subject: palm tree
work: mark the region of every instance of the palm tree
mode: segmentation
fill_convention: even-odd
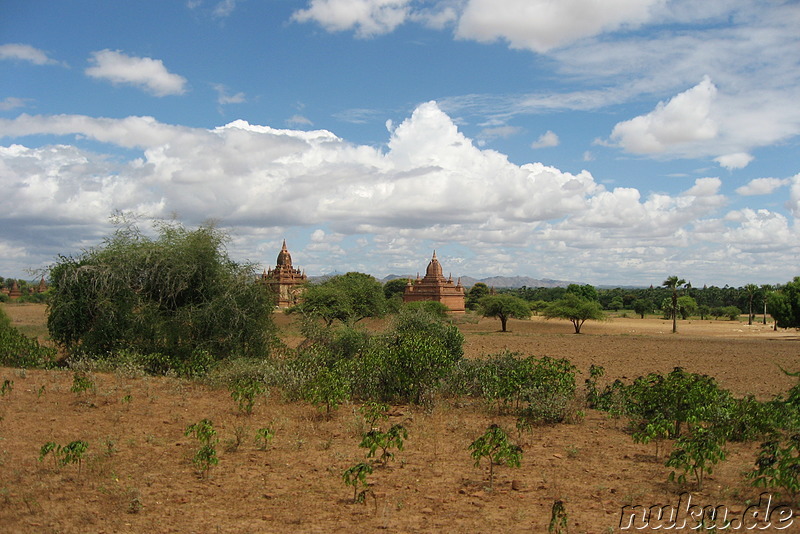
[[[677,333],[677,325],[676,321],[677,315],[678,288],[687,284],[686,280],[680,279],[676,276],[669,276],[662,284],[661,286],[672,290],[672,309],[671,313],[673,321],[672,333]]]
[[[773,289],[773,286],[768,284],[761,284],[761,288],[763,292],[762,294],[763,306],[763,324],[766,325],[767,323],[767,301],[770,293]]]
[[[743,287],[748,297],[748,325],[751,326],[754,314],[753,313],[753,300],[758,290],[758,286],[754,284],[748,284]]]

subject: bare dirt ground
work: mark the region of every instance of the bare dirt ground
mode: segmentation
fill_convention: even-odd
[[[95,374],[96,392],[72,393],[72,371],[37,371],[0,368],[0,379],[14,384],[0,399],[0,532],[43,533],[228,532],[232,533],[415,532],[477,533],[490,532],[546,533],[554,500],[564,501],[570,534],[618,532],[622,506],[676,503],[683,488],[667,481],[670,470],[654,458],[655,446],[634,444],[622,421],[611,420],[605,413],[588,410],[584,421],[517,433],[513,418],[498,417],[479,402],[460,399],[440,399],[432,410],[394,405],[389,423],[402,423],[410,430],[406,446],[387,467],[377,467],[369,479],[373,488],[365,504],[352,504],[352,490],[342,483],[341,471],[365,458],[358,444],[365,425],[352,404],[340,407],[329,420],[308,404],[284,402],[277,390],[257,401],[252,415],[240,415],[228,392],[180,379]],[[568,358],[584,373],[592,363],[606,367],[606,381],[684,366],[689,371],[710,374],[738,395],[753,393],[764,399],[785,391],[796,382],[778,369],[800,370],[800,341],[795,331],[774,333],[768,326],[722,321],[680,321],[678,334],[670,334],[671,323],[657,319],[615,319],[602,323],[586,323],[582,335],[573,335],[570,322],[534,320],[510,322],[509,333],[499,333],[499,321],[462,322],[467,357],[478,357],[508,349],[530,355]],[[732,513],[741,513],[761,492],[745,483],[741,473],[752,468],[758,443],[728,444],[728,458],[709,476],[702,492],[692,491],[693,504],[726,505]],[[495,491],[487,491],[487,465],[475,467],[466,447],[493,422],[507,428],[524,450],[521,468],[496,467]],[[184,435],[187,426],[204,418],[212,420],[218,432],[220,461],[206,480],[199,477],[190,460],[199,447],[196,439]],[[90,443],[84,464],[55,468],[50,458],[38,462],[40,446],[50,441],[64,445],[80,438]],[[43,307],[3,305],[18,325],[43,321]],[[258,428],[270,426],[276,435],[268,451],[257,450],[252,437]],[[231,446],[237,431],[246,436],[236,450]],[[289,318],[279,315],[276,322],[287,332]],[[800,532],[800,519],[782,532]]]

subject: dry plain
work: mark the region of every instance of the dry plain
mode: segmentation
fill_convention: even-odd
[[[685,488],[666,482],[670,469],[654,459],[654,446],[633,443],[622,422],[590,409],[580,423],[542,427],[518,434],[512,417],[499,417],[477,400],[441,398],[430,411],[411,406],[392,406],[390,423],[401,422],[410,430],[405,447],[387,467],[376,468],[369,479],[373,487],[365,504],[352,504],[352,491],[342,483],[341,472],[365,457],[357,443],[364,424],[354,405],[343,405],[331,418],[324,418],[311,404],[285,402],[277,390],[257,401],[252,415],[240,415],[227,390],[175,378],[95,374],[96,392],[79,396],[71,392],[72,372],[0,368],[0,380],[13,381],[13,389],[0,398],[0,531],[15,533],[74,533],[195,532],[199,533],[416,532],[476,533],[489,532],[546,532],[554,500],[564,501],[570,534],[618,532],[622,506],[675,503]],[[529,321],[510,321],[510,332],[501,334],[497,320],[462,321],[459,325],[466,338],[465,353],[471,359],[509,349],[528,355],[567,358],[580,369],[579,392],[590,364],[603,365],[607,372],[601,383],[633,378],[649,372],[667,372],[676,366],[712,376],[737,395],[754,394],[763,400],[788,390],[796,381],[778,368],[800,370],[800,337],[796,331],[773,332],[770,325],[723,321],[680,321],[677,335],[670,332],[671,323],[657,318],[616,318],[600,323],[587,323],[579,336],[567,321],[546,321],[535,317]],[[691,494],[696,503],[722,505],[740,514],[761,492],[745,483],[741,473],[751,469],[759,443],[727,444],[728,459],[716,468],[702,491]],[[495,491],[486,490],[487,467],[475,467],[466,447],[492,422],[508,428],[525,452],[519,469],[497,467]],[[190,460],[198,444],[184,433],[187,426],[204,418],[212,420],[219,433],[220,460],[207,480],[199,478]],[[90,444],[80,472],[74,464],[56,469],[50,461],[38,462],[40,446],[49,441],[64,444],[81,438]],[[15,324],[30,333],[43,335],[44,306],[3,304]],[[237,431],[250,435],[267,425],[276,431],[269,450],[259,450],[248,436],[235,451],[230,445]],[[276,320],[288,345],[298,342],[290,318],[278,313]],[[799,520],[784,532],[800,532]]]

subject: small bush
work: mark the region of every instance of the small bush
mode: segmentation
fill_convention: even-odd
[[[52,368],[55,364],[57,354],[55,349],[41,345],[37,339],[27,337],[11,325],[11,321],[2,309],[0,309],[0,366],[24,368]]]

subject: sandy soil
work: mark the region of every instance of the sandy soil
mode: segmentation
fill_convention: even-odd
[[[440,400],[432,411],[394,405],[389,423],[401,422],[410,430],[406,446],[387,467],[378,467],[369,478],[373,488],[366,504],[352,504],[352,490],[342,483],[341,471],[365,458],[358,445],[364,424],[353,405],[344,405],[328,420],[311,405],[284,402],[277,391],[259,399],[252,415],[240,415],[228,392],[177,379],[96,374],[94,393],[71,393],[71,371],[28,371],[0,368],[0,378],[14,383],[0,401],[0,532],[29,533],[228,532],[232,533],[363,532],[546,532],[554,500],[564,501],[570,534],[619,532],[621,508],[627,505],[676,504],[683,488],[666,481],[670,470],[655,458],[653,445],[634,444],[621,423],[590,409],[581,423],[540,428],[512,436],[525,449],[520,469],[497,467],[494,491],[487,491],[487,465],[475,467],[466,447],[493,422],[514,430],[514,419],[497,416],[479,403],[455,399]],[[477,357],[507,349],[537,356],[567,357],[584,372],[593,363],[607,367],[607,380],[681,367],[715,376],[724,386],[739,394],[751,392],[763,398],[785,391],[795,382],[777,368],[800,369],[800,341],[795,331],[774,333],[768,328],[728,322],[679,322],[679,334],[670,334],[670,323],[656,319],[616,319],[602,323],[587,323],[582,335],[574,335],[568,321],[511,321],[511,333],[500,333],[498,321],[487,320],[459,325],[465,333],[467,357]],[[723,505],[739,515],[761,493],[747,484],[740,475],[752,466],[758,444],[728,444],[728,460],[717,467],[702,492],[693,492],[693,503]],[[199,477],[191,461],[199,444],[183,434],[188,424],[210,418],[218,432],[220,461],[206,480]],[[50,457],[38,462],[40,447],[49,440],[63,445],[80,438],[90,443],[83,466],[54,467]],[[277,432],[269,450],[258,450],[252,440],[257,428],[270,426]],[[230,447],[237,432],[246,437],[237,448]],[[799,520],[783,532],[800,532]]]

